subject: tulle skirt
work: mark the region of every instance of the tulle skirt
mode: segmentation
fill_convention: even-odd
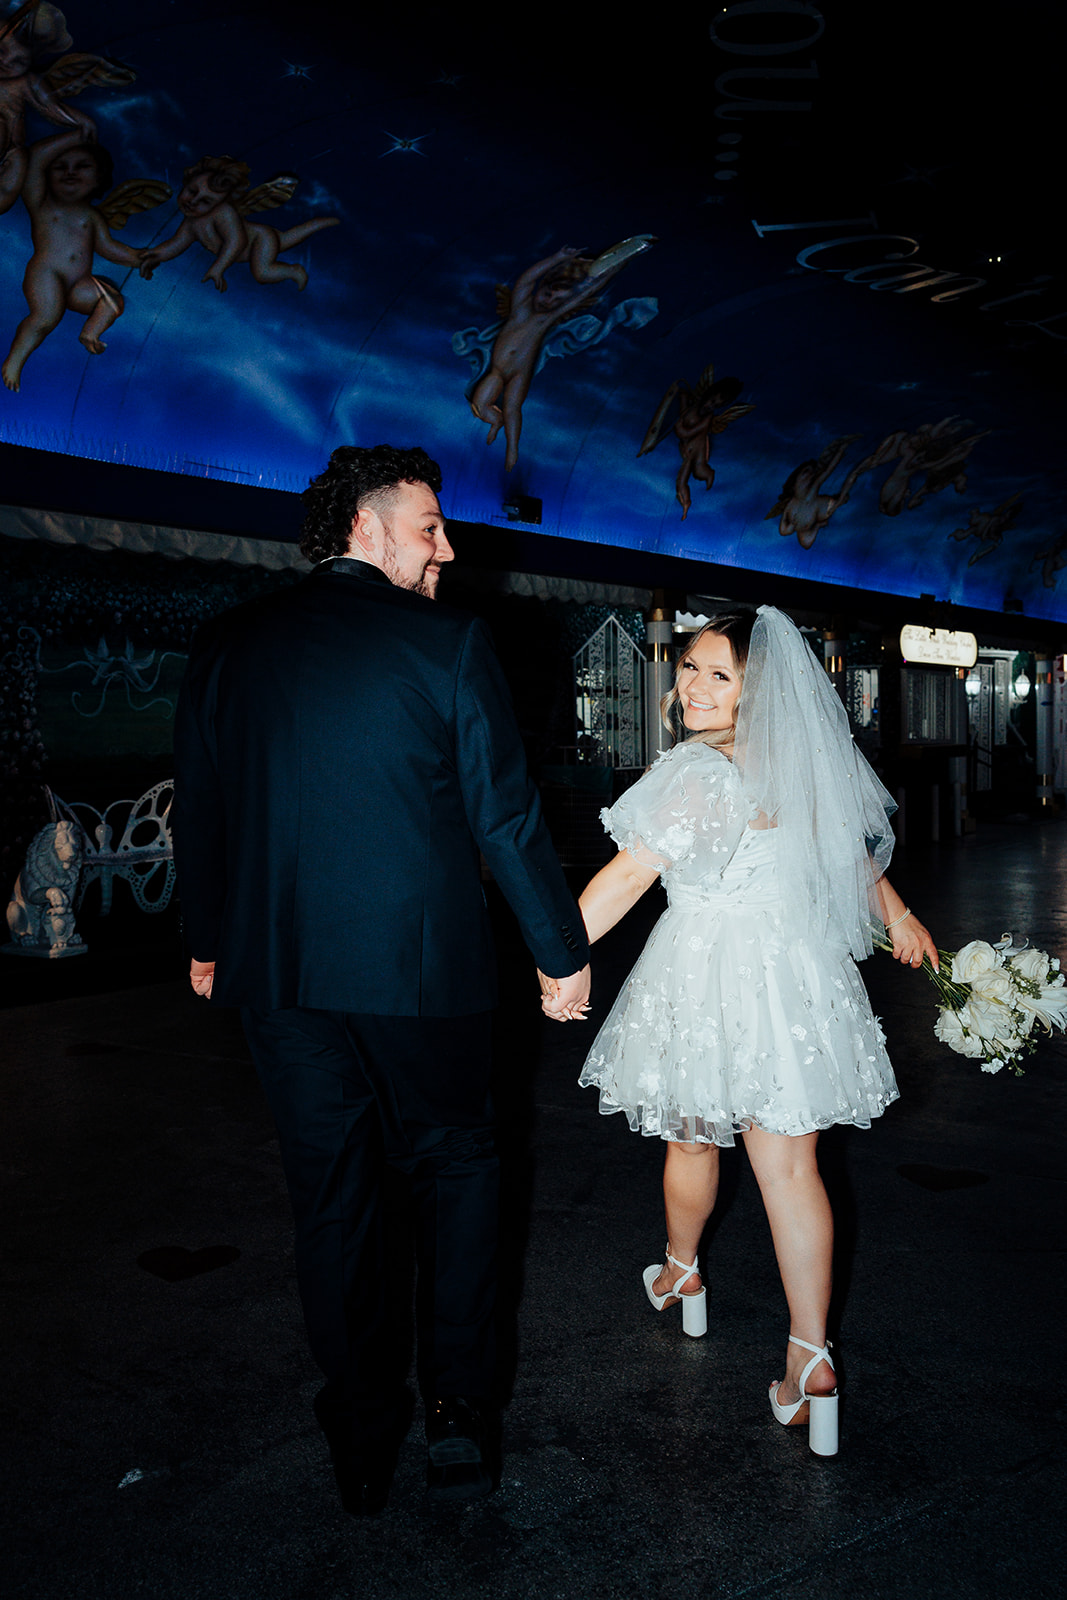
[[[881,1033],[854,960],[784,936],[777,902],[740,903],[728,896],[720,903],[671,906],[660,919],[591,1049],[579,1082],[599,1088],[601,1113],[624,1112],[633,1131],[665,1139],[733,1146],[735,1133],[752,1128],[798,1136],[839,1123],[866,1127],[899,1095]]]

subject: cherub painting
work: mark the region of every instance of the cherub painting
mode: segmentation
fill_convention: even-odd
[[[682,520],[686,519],[692,500],[689,482],[691,477],[704,484],[706,491],[711,489],[716,472],[710,464],[711,434],[720,434],[734,421],[754,410],[751,404],[734,404],[743,387],[740,379],[728,376],[716,381],[712,364],[707,365],[693,389],[682,380],[677,380],[668,387],[651,422],[638,455],[650,453],[668,433],[667,421],[673,401],[678,400],[678,414],[671,430],[676,435],[681,458],[675,486],[676,499],[682,508]]]
[[[21,193],[28,169],[25,122],[27,110],[35,112],[53,124],[78,133],[86,143],[95,139],[96,129],[91,119],[58,96],[73,97],[92,85],[115,87],[131,83],[136,76],[130,69],[97,55],[68,53],[41,74],[32,68],[41,56],[69,50],[72,43],[62,11],[43,0],[28,0],[0,22],[0,214],[9,210]]]
[[[522,408],[533,378],[543,363],[547,336],[582,310],[591,306],[627,262],[655,242],[648,234],[625,240],[593,259],[567,246],[527,268],[511,287],[497,285],[497,304],[502,321],[491,330],[494,335],[487,365],[467,394],[474,417],[490,425],[487,443],[492,444],[503,426],[506,442],[505,470],[510,471],[517,462],[522,423]],[[622,317],[604,323],[589,318],[596,326],[578,331],[571,349],[582,348],[599,341]],[[465,333],[452,339],[457,353],[469,353],[473,342]]]
[[[30,311],[18,326],[1,375],[8,390],[18,391],[25,360],[58,325],[67,309],[87,318],[78,339],[89,353],[99,355],[106,349],[101,336],[123,312],[125,302],[115,282],[93,271],[94,254],[125,267],[138,266],[140,253],[112,237],[111,226],[121,227],[130,215],[171,197],[167,185],[149,180],[124,183],[98,205],[94,204],[111,187],[112,159],[100,145],[85,141],[79,129],[40,140],[30,149],[22,197],[29,213],[34,251],[24,274],[23,289]]]
[[[142,252],[140,260],[140,275],[149,280],[158,264],[174,259],[195,244],[200,244],[215,258],[201,281],[212,282],[219,291],[227,290],[226,273],[232,265],[248,262],[253,279],[260,284],[293,281],[303,291],[309,278],[303,266],[278,259],[282,253],[319,231],[339,224],[336,217],[314,218],[283,231],[248,219],[249,213],[285,204],[292,198],[299,180],[292,174],[282,174],[253,189],[248,189],[249,165],[228,156],[205,156],[184,171],[184,182],[176,200],[184,219],[171,238]]]
[[[954,529],[949,536],[958,542],[973,536],[978,540],[978,548],[972,551],[967,566],[971,566],[988,555],[1002,543],[1004,533],[1012,526],[1021,508],[1021,489],[987,513],[975,508],[970,512],[967,527]]]
[[[795,531],[802,546],[808,549],[838,508],[846,504],[859,477],[889,463],[896,463],[879,490],[879,510],[890,517],[920,507],[926,499],[950,486],[961,494],[967,489],[966,464],[974,445],[991,430],[965,433],[970,424],[959,417],[946,417],[935,423],[924,423],[910,431],[902,429],[888,435],[850,470],[837,494],[822,494],[822,484],[841,462],[849,444],[862,436],[852,435],[835,440],[816,461],[803,461],[786,482],[781,495],[767,517],[781,516],[779,531],[785,537]],[[954,536],[964,538],[970,530],[963,530]]]
[[[891,462],[897,463],[882,485],[879,495],[879,509],[886,515],[895,516],[905,509],[915,509],[931,496],[951,486],[961,495],[967,490],[966,463],[975,444],[991,430],[986,429],[968,436],[965,431],[969,424],[958,417],[946,417],[935,423],[924,423],[912,431],[900,430],[888,435],[860,465],[858,472],[865,472]],[[918,487],[912,490],[912,479],[921,476]]]
[[[800,545],[807,550],[813,545],[820,530],[826,526],[836,511],[848,501],[852,489],[863,467],[863,462],[848,473],[840,490],[835,493],[822,493],[822,487],[826,480],[838,467],[851,444],[862,435],[855,434],[834,439],[816,460],[803,461],[785,481],[780,497],[764,519],[779,517],[779,532],[784,538],[796,533]]]
[[[1031,567],[1039,561],[1042,563],[1042,583],[1047,590],[1056,588],[1058,580],[1057,574],[1067,565],[1067,530],[1059,535],[1045,551],[1037,553],[1031,560]]]

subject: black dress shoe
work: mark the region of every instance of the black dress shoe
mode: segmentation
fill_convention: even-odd
[[[343,1508],[354,1517],[379,1515],[386,1507],[401,1444],[410,1422],[410,1399],[405,1407],[369,1416],[347,1403],[332,1401],[326,1388],[314,1398],[315,1415],[326,1438]]]
[[[490,1494],[494,1490],[493,1453],[493,1428],[489,1409],[478,1402],[469,1402],[459,1397],[448,1397],[427,1402],[426,1430],[428,1443],[427,1494],[432,1501],[462,1502],[475,1500]]]

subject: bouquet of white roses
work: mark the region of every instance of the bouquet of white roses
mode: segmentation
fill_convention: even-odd
[[[943,998],[934,1030],[937,1037],[956,1052],[980,1062],[982,1071],[994,1073],[1006,1065],[1019,1076],[1024,1072],[1019,1059],[1035,1050],[1038,1042],[1036,1024],[1047,1032],[1067,1026],[1067,989],[1059,960],[1040,950],[1028,948],[1028,941],[1016,946],[1008,933],[996,944],[974,939],[955,953],[939,950],[940,971],[935,972],[927,957],[922,964]]]

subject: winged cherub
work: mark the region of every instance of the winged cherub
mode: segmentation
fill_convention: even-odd
[[[123,227],[129,216],[170,199],[170,187],[154,180],[131,180],[107,194],[112,178],[112,158],[100,145],[85,141],[80,129],[39,140],[30,150],[22,197],[29,213],[34,251],[24,273],[23,290],[30,310],[18,327],[1,373],[7,389],[18,391],[25,360],[58,325],[67,309],[87,318],[78,339],[89,353],[99,355],[106,349],[101,336],[124,310],[124,298],[113,280],[93,272],[94,254],[122,266],[137,267],[141,254],[112,236],[111,227]]]
[[[967,526],[952,530],[949,537],[959,542],[973,536],[978,542],[978,546],[972,551],[968,563],[969,567],[990,554],[1002,543],[1004,533],[1010,529],[1022,508],[1021,503],[1022,491],[1020,490],[1004,500],[989,512],[974,507],[970,512]]]
[[[89,117],[65,102],[91,86],[118,87],[134,81],[133,70],[100,56],[83,53],[66,53],[41,74],[33,70],[35,60],[45,54],[69,50],[72,43],[62,11],[43,0],[29,0],[0,22],[0,215],[10,209],[22,191],[29,165],[25,124],[27,111],[34,111],[53,124],[68,131],[77,130],[84,141],[96,139],[95,125]]]
[[[184,219],[171,238],[140,253],[140,276],[149,280],[158,264],[176,258],[198,242],[215,258],[201,281],[213,283],[222,293],[228,288],[225,275],[231,265],[248,262],[254,281],[263,284],[293,280],[303,291],[309,278],[304,266],[279,260],[281,254],[317,232],[338,225],[338,217],[316,217],[285,230],[247,220],[250,212],[281,206],[293,198],[299,179],[293,174],[281,174],[256,188],[248,189],[249,165],[228,156],[205,156],[184,171],[184,184],[176,200]]]
[[[517,463],[522,425],[522,408],[533,378],[540,367],[544,342],[552,330],[582,309],[589,307],[628,261],[655,243],[651,235],[635,235],[593,258],[582,256],[574,247],[564,247],[527,268],[510,288],[497,284],[497,311],[502,320],[493,343],[487,367],[469,392],[469,405],[475,417],[489,425],[488,444],[492,444],[503,426],[506,440],[505,471],[510,471]]]
[[[826,527],[836,510],[848,502],[852,489],[866,464],[862,462],[848,472],[840,490],[835,493],[822,493],[823,485],[840,464],[849,448],[862,435],[855,434],[840,437],[830,442],[817,459],[805,460],[789,475],[776,502],[763,520],[779,517],[779,534],[786,538],[795,533],[802,548],[809,549],[814,543],[821,528]]]
[[[1067,531],[1063,531],[1046,550],[1032,557],[1030,564],[1032,568],[1038,561],[1042,562],[1042,581],[1045,588],[1054,589],[1057,585],[1057,573],[1067,565]]]
[[[682,380],[673,381],[663,396],[639,450],[638,456],[650,453],[671,430],[676,436],[681,459],[675,486],[676,499],[682,508],[682,520],[686,519],[692,503],[689,480],[695,477],[709,491],[715,479],[715,469],[710,465],[711,435],[723,433],[730,423],[756,409],[752,404],[734,404],[743,387],[741,380],[731,376],[715,381],[714,365],[709,362],[692,388]],[[667,420],[675,398],[678,402],[678,413],[672,428],[668,431]]]
[[[974,445],[989,433],[989,428],[967,435],[969,421],[951,415],[935,423],[924,423],[912,430],[898,430],[886,436],[871,454],[860,464],[859,472],[867,472],[892,462],[897,463],[882,485],[879,494],[879,509],[886,515],[895,516],[905,509],[916,509],[928,498],[951,486],[959,494],[965,493],[967,485],[967,463]],[[918,487],[912,488],[914,478],[920,478]]]

